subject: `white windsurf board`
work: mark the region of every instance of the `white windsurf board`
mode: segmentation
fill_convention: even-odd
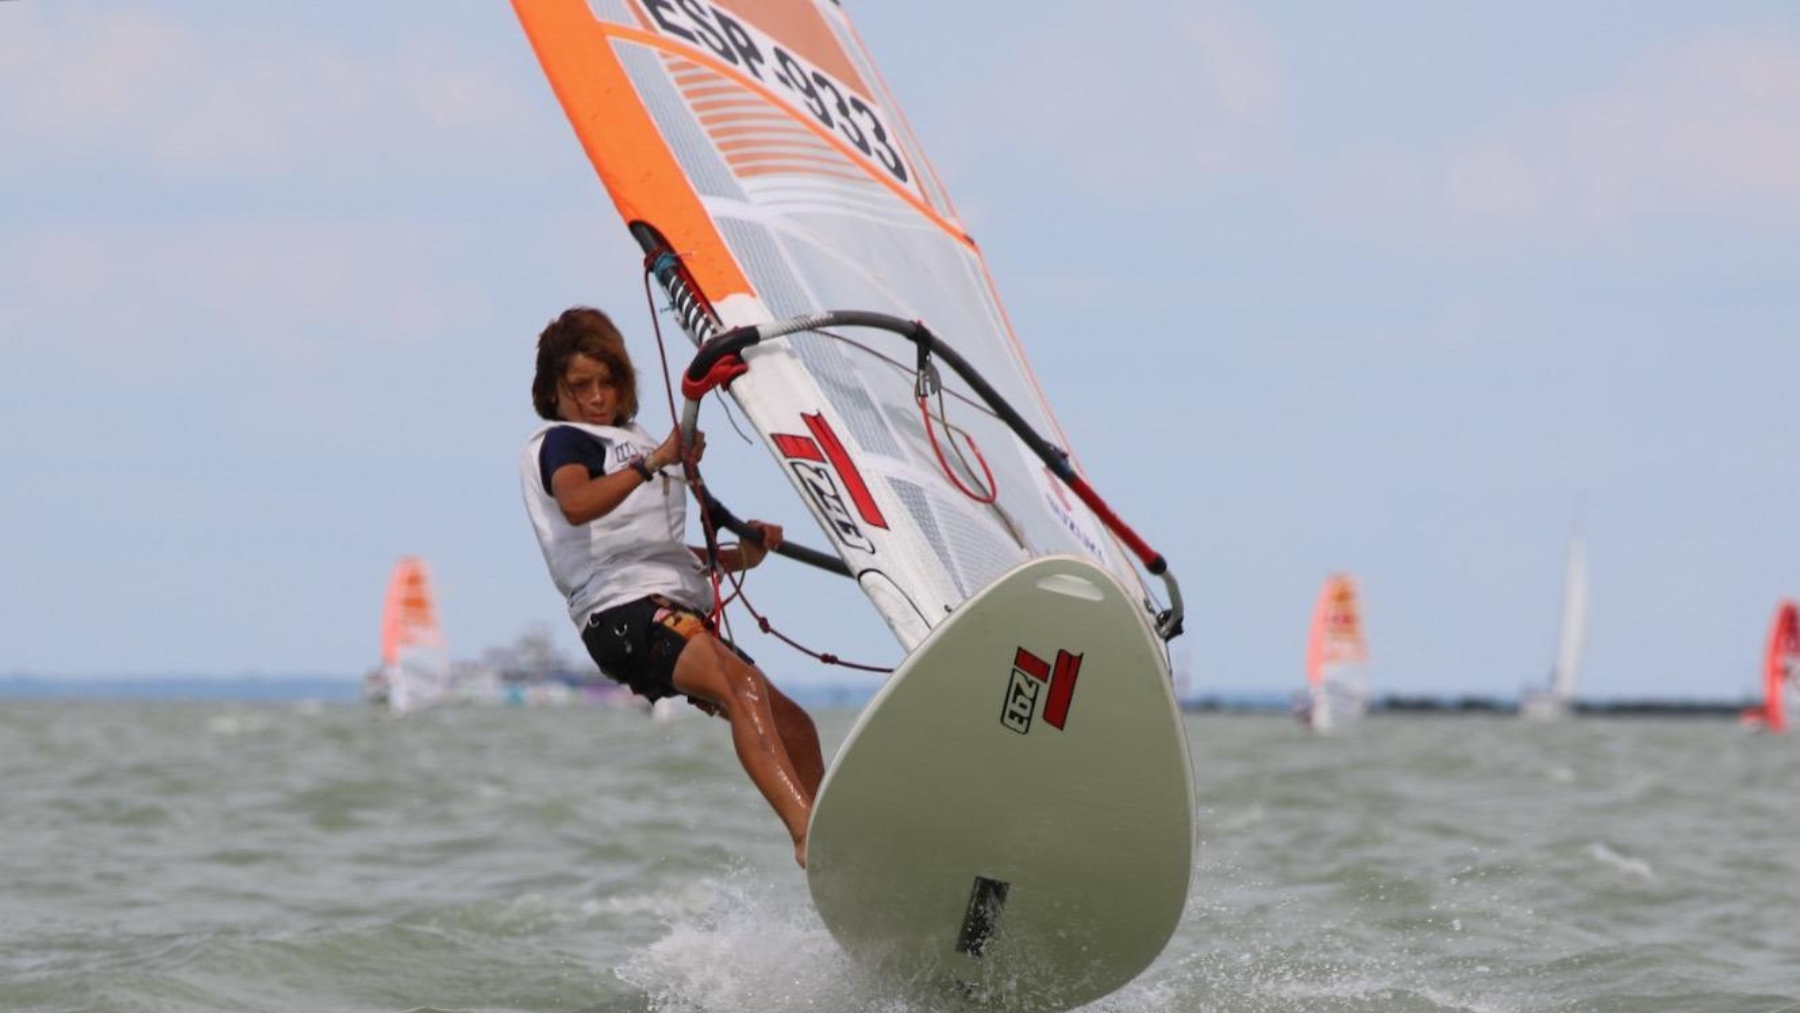
[[[920,987],[949,991],[977,1005],[1016,1010],[1061,1010],[1107,995],[1140,974],[1164,948],[1185,907],[1194,847],[1194,800],[1189,755],[1164,655],[1142,608],[1106,571],[1073,556],[1032,559],[974,596],[933,631],[867,706],[838,751],[816,800],[809,833],[808,882],[816,907],[835,939],[860,962]]]

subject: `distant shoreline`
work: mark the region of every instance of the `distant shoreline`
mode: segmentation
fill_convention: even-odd
[[[358,702],[362,699],[361,678],[304,675],[63,677],[14,675],[0,677],[0,701],[39,699],[131,700],[295,701],[304,700]],[[1665,698],[1577,700],[1572,708],[1576,717],[1662,717],[1733,718],[1756,702],[1748,700]],[[1481,695],[1395,694],[1376,697],[1370,704],[1373,713],[1451,716],[1510,716],[1518,712],[1515,700]],[[1206,693],[1182,701],[1183,710],[1204,713],[1287,713],[1291,708],[1290,696],[1264,691]],[[823,708],[860,707],[874,693],[876,683],[795,685],[786,691],[804,706]]]
[[[1576,700],[1571,704],[1572,717],[1658,717],[1735,718],[1747,708],[1756,706],[1756,702],[1747,700],[1705,700],[1686,698],[1623,698],[1607,700]],[[1476,695],[1438,696],[1419,694],[1395,694],[1377,697],[1370,702],[1370,713],[1447,716],[1515,716],[1519,712],[1516,700]],[[1292,709],[1287,700],[1271,697],[1254,699],[1203,696],[1183,703],[1183,710],[1203,712],[1239,713],[1252,712],[1285,713]]]

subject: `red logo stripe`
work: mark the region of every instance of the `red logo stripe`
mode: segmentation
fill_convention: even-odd
[[[1044,706],[1043,719],[1058,730],[1064,728],[1080,667],[1082,656],[1058,650],[1054,673],[1051,679],[1049,692]]]
[[[778,449],[785,457],[817,461],[824,461],[824,456],[814,441],[800,436],[779,433],[772,435]]]
[[[844,482],[847,493],[865,522],[885,530],[888,526],[873,497],[840,441],[820,414],[803,414],[802,418],[832,465]]]
[[[1014,667],[1040,682],[1049,680],[1051,666],[1042,659],[1026,651],[1022,648],[1016,648]]]

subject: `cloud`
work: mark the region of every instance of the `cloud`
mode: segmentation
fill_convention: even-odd
[[[1509,220],[1566,218],[1601,227],[1652,217],[1695,216],[1746,222],[1800,219],[1800,46],[1791,38],[1732,35],[1696,40],[1633,71],[1611,88],[1450,149],[1445,160],[1445,202],[1459,217]]]
[[[152,11],[99,10],[70,5],[16,4],[0,11],[0,134],[33,158],[10,161],[14,173],[24,164],[52,170],[73,160],[129,159],[180,179],[259,178],[271,173],[316,175],[323,170],[350,173],[368,160],[441,159],[449,148],[461,164],[523,137],[541,118],[542,95],[521,96],[483,57],[428,38],[408,38],[382,53],[355,53],[303,38],[271,16],[265,37],[248,40],[220,26],[197,27]]]
[[[1198,3],[1147,5],[1127,19],[1111,9],[1084,5],[1019,36],[996,56],[996,73],[970,115],[977,117],[988,143],[1011,148],[1022,145],[1043,154],[1042,170],[1067,172],[1077,184],[1109,191],[1189,192],[1196,177],[1232,173],[1255,159],[1283,117],[1284,84],[1279,47],[1255,20],[1226,0],[1203,0]]]
[[[1607,235],[1646,223],[1685,221],[1788,227],[1800,220],[1800,37],[1780,33],[1723,32],[1689,39],[1643,58],[1607,85],[1433,146],[1367,145],[1349,150],[1337,167],[1338,178],[1321,188],[1338,195],[1340,210],[1362,219],[1373,212],[1392,222],[1444,221],[1467,236],[1520,234]]]
[[[63,225],[32,230],[0,242],[0,346],[16,367],[79,372],[90,380],[113,376],[153,384],[190,373],[197,364],[221,360],[265,362],[273,352],[286,364],[355,359],[355,347],[416,343],[474,312],[476,295],[453,287],[436,251],[458,248],[432,229],[404,223],[329,223],[266,219],[192,225],[119,227]]]

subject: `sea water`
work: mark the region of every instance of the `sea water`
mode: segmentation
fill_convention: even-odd
[[[781,826],[738,769],[724,723],[697,715],[667,722],[605,709],[439,709],[396,719],[352,704],[0,701],[0,1010],[126,1013],[377,1011],[691,1011],[695,1013],[924,1012],[931,1006],[859,975],[817,920]],[[1198,793],[1200,846],[1187,910],[1165,953],[1136,982],[1088,1008],[1107,1011],[1691,1011],[1759,1013],[1800,1010],[1800,736],[1751,735],[1724,721],[1579,719],[1544,725],[1493,718],[1375,718],[1325,738],[1272,716],[1191,715],[1187,724]],[[829,754],[855,715],[825,710],[818,717]]]

